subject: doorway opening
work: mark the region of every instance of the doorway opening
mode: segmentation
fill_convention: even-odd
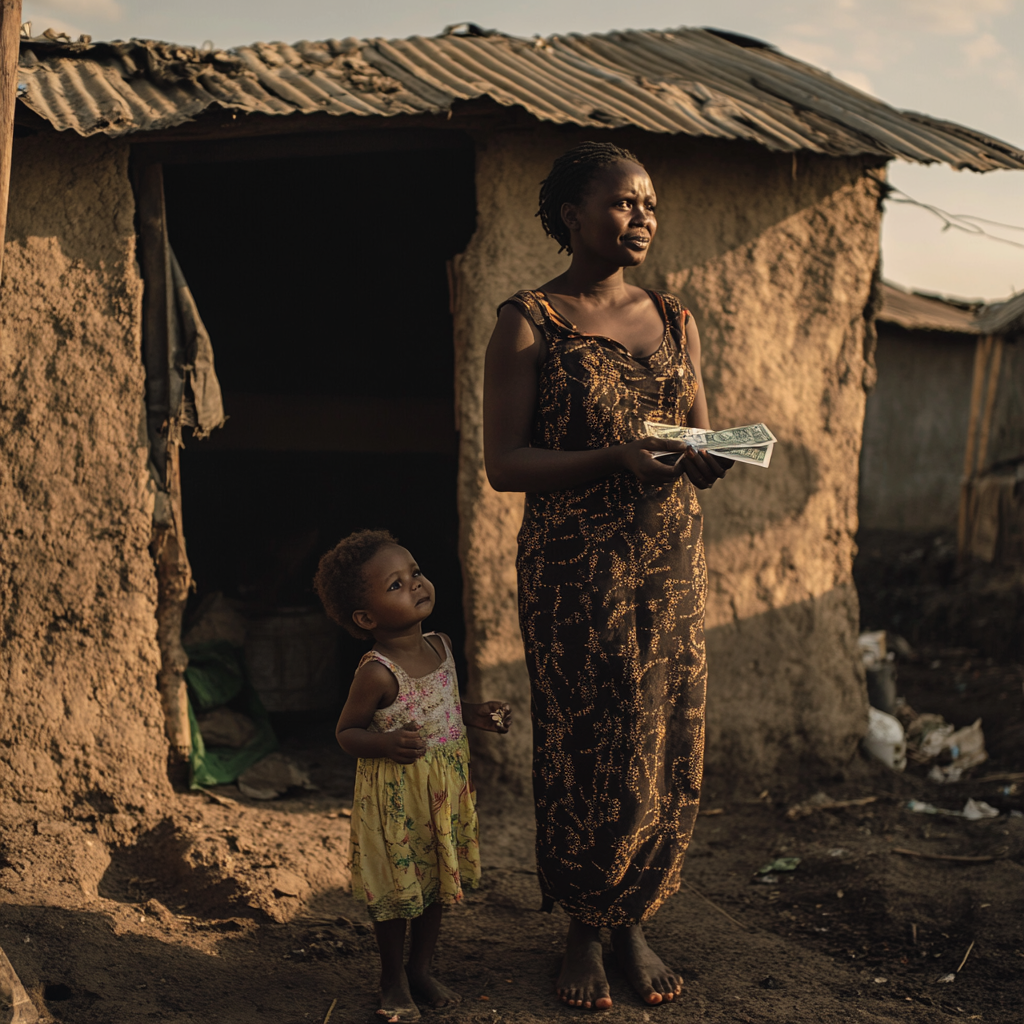
[[[456,495],[457,453],[454,401],[454,355],[447,261],[465,249],[475,227],[474,152],[468,137],[453,149],[448,132],[445,147],[322,156],[225,162],[164,162],[164,186],[169,237],[212,340],[228,423],[203,441],[188,440],[180,458],[185,537],[196,586],[189,611],[220,592],[251,621],[305,621],[291,645],[333,643],[337,658],[329,670],[337,710],[365,644],[326,624],[311,583],[319,557],[345,534],[360,528],[387,528],[410,549],[436,587],[438,604],[427,626],[450,634],[461,678],[466,678]],[[309,694],[291,701],[264,697],[270,711],[311,711]],[[280,650],[275,664],[288,662],[288,650]]]

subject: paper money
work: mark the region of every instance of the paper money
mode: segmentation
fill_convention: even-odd
[[[693,448],[705,450],[731,460],[768,468],[777,438],[765,424],[758,423],[716,431],[708,431],[697,428],[645,421],[648,436],[685,441]]]

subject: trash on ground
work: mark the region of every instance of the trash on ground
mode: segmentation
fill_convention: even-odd
[[[829,810],[863,806],[877,801],[878,796],[871,796],[847,800],[836,800],[830,797],[822,791],[818,791],[808,799],[793,805],[787,811],[785,817],[791,821],[810,816],[820,810]]]
[[[307,774],[284,755],[274,751],[239,775],[237,782],[239,790],[245,795],[253,799],[270,800],[287,792],[290,788],[299,787],[309,790],[315,789]]]
[[[826,852],[828,856],[834,858],[840,858],[849,856],[850,852],[847,848],[841,847],[835,847],[830,849]]]
[[[894,770],[901,771],[905,769],[907,762],[907,746],[903,727],[897,718],[873,707],[868,707],[869,717],[868,730],[863,742],[864,749],[871,755]]]
[[[936,983],[953,983],[956,979],[956,973],[949,973],[938,978]]]
[[[905,730],[907,756],[911,762],[923,765],[934,763],[928,775],[928,779],[941,785],[960,781],[967,770],[983,763],[988,759],[981,719],[976,719],[971,725],[957,729],[940,715],[929,713],[918,714],[905,702],[897,707],[896,713]]]
[[[978,820],[998,817],[1000,813],[998,809],[991,806],[987,803],[983,801],[977,801],[968,798],[961,813],[964,818],[968,820]]]
[[[956,810],[939,808],[930,803],[912,799],[907,804],[907,809],[915,813],[920,813],[953,817],[961,817],[967,820],[977,820],[998,817],[1000,812],[985,802],[968,799],[961,810]]]
[[[790,872],[795,870],[801,862],[801,858],[797,857],[780,857],[765,865],[760,868],[757,873],[759,875],[766,875],[773,872]]]

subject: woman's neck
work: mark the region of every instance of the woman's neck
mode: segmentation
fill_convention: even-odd
[[[571,265],[564,273],[553,279],[545,286],[545,290],[592,302],[597,305],[614,305],[624,300],[627,294],[627,287],[621,266],[611,267],[603,261],[598,261],[574,254]]]

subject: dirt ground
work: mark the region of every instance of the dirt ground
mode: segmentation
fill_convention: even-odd
[[[615,1007],[602,1016],[616,1021],[865,1022],[934,1021],[945,1018],[1019,1023],[1024,994],[1024,781],[985,778],[1024,770],[1024,666],[988,664],[973,651],[932,649],[901,670],[899,688],[916,709],[940,712],[959,726],[982,715],[991,757],[970,782],[937,787],[917,767],[899,775],[859,756],[841,774],[739,794],[724,779],[708,778],[682,888],[648,926],[652,944],[685,973],[686,992],[677,1004],[646,1008],[608,961]],[[267,803],[245,800],[234,787],[221,787],[221,803],[202,793],[178,793],[164,820],[140,835],[117,814],[85,813],[76,821],[8,830],[0,853],[0,941],[45,1019],[77,1024],[318,1022],[346,1024],[373,1019],[376,952],[364,910],[345,890],[344,862],[353,766],[322,728],[288,747],[320,788]],[[437,962],[444,979],[466,997],[456,1010],[424,1013],[433,1024],[531,1024],[580,1016],[552,999],[566,916],[543,914],[531,861],[528,806],[492,790],[481,795],[484,884],[445,919]],[[977,821],[912,813],[906,806],[911,797],[956,810],[970,795],[1000,809],[999,818]],[[870,804],[787,821],[786,808],[819,789],[836,799],[878,797]],[[802,858],[797,869],[766,885],[755,881],[756,870],[779,855]],[[929,854],[991,857],[989,861],[962,863],[899,855],[894,846]]]

